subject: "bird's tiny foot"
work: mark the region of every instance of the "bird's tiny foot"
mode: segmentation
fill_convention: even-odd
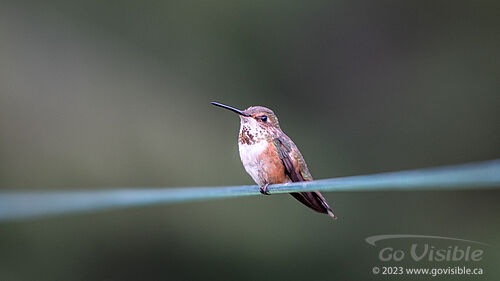
[[[266,184],[262,187],[260,187],[260,193],[262,193],[264,195],[270,195],[270,192],[269,194],[267,187],[268,189],[269,184]]]

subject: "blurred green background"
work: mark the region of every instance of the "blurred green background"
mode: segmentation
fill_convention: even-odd
[[[259,104],[272,108],[278,115],[282,128],[299,147],[316,179],[452,164],[500,157],[500,35],[500,4],[496,1],[34,1],[0,1],[0,189],[41,190],[135,187],[167,187],[254,184],[240,163],[236,141],[239,124],[238,117],[209,105],[209,101],[218,101],[241,108]],[[333,222],[326,216],[313,213],[287,195],[253,197],[164,206],[156,206],[0,224],[0,280],[367,280],[374,277],[371,267],[381,265],[375,249],[363,240],[368,236],[379,234],[414,234],[448,236],[490,243],[483,261],[467,265],[484,268],[483,280],[499,280],[500,192],[475,190],[455,192],[348,192],[324,193],[340,219]],[[479,276],[437,277],[441,280],[474,280]],[[377,276],[382,280],[396,279],[407,280],[418,277]],[[431,266],[446,267],[454,263],[438,263]]]

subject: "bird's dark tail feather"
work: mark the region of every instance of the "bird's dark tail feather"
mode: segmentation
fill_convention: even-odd
[[[321,194],[320,192],[316,191],[312,192],[290,193],[293,197],[311,209],[317,212],[322,213],[328,214],[330,216],[334,219],[338,219],[337,218],[330,207],[325,199]]]

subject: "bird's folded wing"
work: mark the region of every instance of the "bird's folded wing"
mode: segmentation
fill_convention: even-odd
[[[285,144],[283,140],[279,138],[275,138],[274,141],[274,145],[275,145],[278,152],[279,156],[283,163],[285,167],[285,172],[289,177],[292,182],[296,182],[305,181],[305,180],[302,174],[299,169],[296,168],[292,159],[290,156],[291,152],[291,148],[290,146]]]

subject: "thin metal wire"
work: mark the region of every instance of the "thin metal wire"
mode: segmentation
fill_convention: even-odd
[[[0,192],[0,222],[20,220],[43,216],[69,214],[145,205],[179,203],[184,202],[255,195],[260,195],[259,188],[253,184],[246,186],[209,187],[183,188],[137,188],[94,190],[64,191],[25,191],[21,192],[13,191],[6,191]],[[397,191],[444,190],[461,190],[491,189],[500,187],[500,159],[452,166],[447,166],[414,170],[355,176],[327,179],[308,182],[301,182],[268,186],[268,190],[272,194],[308,191],[316,190],[323,191]]]

